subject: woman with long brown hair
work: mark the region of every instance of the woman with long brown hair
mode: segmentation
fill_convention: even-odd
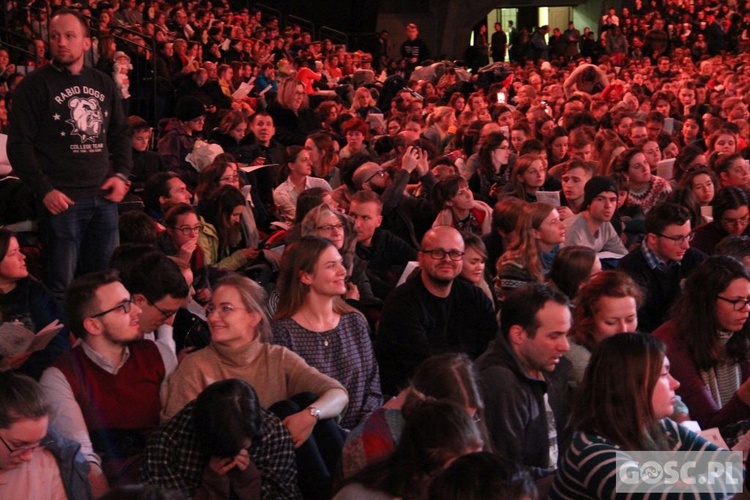
[[[678,392],[689,408],[692,416],[703,428],[718,427],[726,432],[729,425],[747,419],[750,412],[750,328],[747,321],[750,314],[750,273],[741,262],[729,256],[712,256],[688,277],[682,294],[673,307],[672,319],[654,331],[653,335],[665,342],[673,367],[673,372],[682,385]],[[730,446],[737,436],[732,433],[723,436]]]
[[[563,456],[549,498],[556,499],[614,499],[628,492],[622,489],[629,486],[617,480],[622,477],[621,460],[628,460],[628,451],[684,451],[705,452],[710,460],[710,452],[718,451],[718,447],[669,419],[674,409],[675,391],[681,385],[670,372],[670,361],[662,343],[650,335],[633,334],[629,335],[615,335],[604,340],[594,352],[584,378],[573,416],[574,433],[571,444]],[[659,491],[658,498],[667,498],[660,493],[686,492],[688,498],[698,498],[693,486],[678,483]],[[718,480],[713,486],[714,494],[726,491]]]
[[[288,348],[298,354],[316,369],[342,383],[349,393],[349,404],[343,414],[340,424],[345,429],[352,429],[371,412],[383,404],[378,367],[371,344],[367,322],[363,316],[343,301],[341,297],[347,290],[346,279],[347,272],[340,253],[331,241],[315,236],[306,236],[294,245],[284,257],[278,282],[280,301],[272,326],[274,343]]]
[[[553,260],[565,238],[565,228],[560,219],[559,214],[553,206],[545,203],[532,203],[524,207],[524,212],[519,218],[512,242],[504,254],[498,259],[497,266],[496,291],[500,303],[509,291],[530,282],[544,283]]]
[[[334,190],[341,184],[340,169],[336,166],[340,160],[337,151],[337,145],[329,132],[315,132],[307,137],[304,144],[305,149],[308,151],[312,165],[312,176],[326,180]]]

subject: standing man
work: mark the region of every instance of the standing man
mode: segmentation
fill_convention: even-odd
[[[128,175],[131,169],[131,150],[128,127],[113,80],[108,76],[84,65],[84,54],[91,46],[87,25],[80,13],[63,8],[51,19],[50,28],[51,63],[28,75],[14,92],[7,149],[9,158],[22,181],[29,185],[43,206],[40,210],[40,230],[43,242],[43,257],[47,285],[59,300],[76,273],[106,269],[113,250],[118,244],[118,216],[117,203],[123,199],[129,187]]]
[[[509,20],[508,23],[507,33],[509,54],[511,57],[513,56],[512,47],[514,45],[518,42],[518,32],[514,26],[513,21]]]
[[[493,61],[495,63],[504,61],[506,55],[508,43],[508,39],[506,34],[503,30],[500,22],[496,22],[494,25],[494,32],[491,38],[492,55]]]
[[[407,39],[402,44],[400,49],[401,57],[407,61],[407,71],[409,75],[416,67],[421,62],[429,58],[429,50],[426,43],[422,39],[418,38],[419,33],[417,25],[413,23],[407,24],[406,31]]]

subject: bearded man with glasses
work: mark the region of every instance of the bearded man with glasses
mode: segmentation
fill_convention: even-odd
[[[66,294],[65,305],[70,328],[81,340],[74,348],[43,373],[41,383],[53,411],[52,423],[68,438],[80,443],[82,453],[91,466],[89,477],[95,498],[106,491],[109,484],[127,483],[136,480],[140,457],[149,433],[158,426],[160,406],[159,391],[162,382],[177,367],[173,352],[149,340],[143,340],[140,324],[141,308],[135,303],[115,271],[102,271],[75,278]]]
[[[456,279],[462,271],[465,246],[460,233],[450,226],[438,226],[428,231],[422,240],[418,257],[420,271],[418,276],[412,276],[402,285],[393,290],[387,298],[382,311],[376,350],[381,376],[381,384],[384,394],[396,395],[420,363],[429,356],[445,352],[462,352],[474,359],[484,352],[490,340],[494,338],[498,327],[491,302],[480,289],[467,282]]]

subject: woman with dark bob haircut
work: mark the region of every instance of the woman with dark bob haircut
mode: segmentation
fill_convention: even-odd
[[[740,261],[728,256],[712,256],[690,275],[686,282],[683,292],[673,307],[671,319],[652,333],[666,344],[674,375],[682,384],[678,392],[687,405],[694,420],[698,421],[702,428],[719,427],[720,431],[726,432],[728,426],[748,418],[750,411],[750,384],[747,380],[750,373],[750,330],[747,321],[750,310],[750,273]],[[731,433],[723,436],[730,446],[733,437]]]
[[[616,499],[622,491],[623,484],[618,483],[621,458],[628,459],[628,451],[703,451],[708,455],[719,448],[668,418],[673,413],[675,391],[681,384],[670,374],[670,361],[661,342],[648,334],[613,335],[604,340],[594,352],[584,378],[573,416],[574,433],[570,446],[564,453],[549,498],[602,499]],[[698,498],[694,486],[679,484],[664,489],[665,493],[687,493],[686,498]],[[724,492],[724,485],[717,481],[714,486],[714,495]]]
[[[12,231],[0,227],[0,323],[18,321],[35,333],[56,320],[62,320],[63,316],[57,303],[52,295],[44,285],[29,275],[25,256],[21,251],[18,239]],[[30,355],[26,353],[11,357],[0,356],[0,370],[15,369],[19,372],[38,379],[46,368],[53,364],[56,359],[70,348],[68,340],[69,329],[63,326],[57,334],[45,348]]]

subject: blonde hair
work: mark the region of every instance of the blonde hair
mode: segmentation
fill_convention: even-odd
[[[244,306],[248,311],[261,314],[261,320],[256,328],[256,337],[260,342],[265,343],[270,342],[271,334],[271,327],[267,307],[267,295],[263,288],[256,282],[246,277],[236,274],[230,274],[218,280],[214,289],[215,291],[224,286],[233,288],[237,291]]]
[[[279,83],[277,94],[277,101],[280,106],[287,109],[291,109],[294,98],[294,95],[298,86],[302,86],[304,89],[304,84],[295,78],[286,78]],[[306,109],[309,105],[309,100],[306,92],[299,109]]]

